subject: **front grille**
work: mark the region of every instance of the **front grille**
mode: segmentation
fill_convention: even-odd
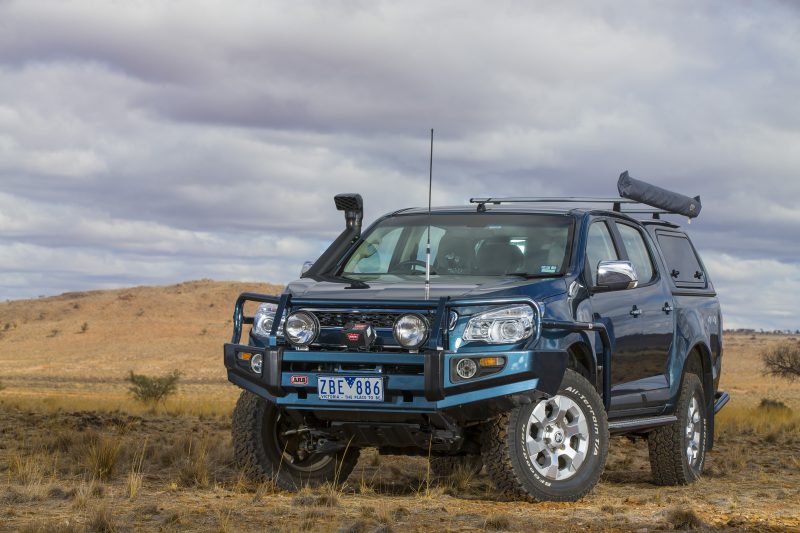
[[[373,327],[384,328],[392,328],[396,319],[404,313],[384,312],[359,312],[315,311],[313,312],[319,321],[321,327],[333,327],[340,328],[345,326],[349,322],[353,322],[370,323]],[[429,321],[431,317],[427,317]]]

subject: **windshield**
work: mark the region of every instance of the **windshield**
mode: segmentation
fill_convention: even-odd
[[[504,276],[550,277],[562,274],[568,261],[574,222],[572,217],[556,215],[530,214],[462,214],[432,214],[430,218],[431,262],[431,278],[438,276]],[[371,279],[375,276],[408,275],[424,275],[428,220],[428,215],[400,215],[384,219],[368,233],[346,262],[341,275],[358,279]]]

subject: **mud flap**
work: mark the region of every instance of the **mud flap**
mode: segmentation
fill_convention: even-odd
[[[561,385],[568,363],[568,356],[566,352],[562,351],[537,351],[534,355],[533,366],[533,374],[539,379],[537,390],[551,396],[557,393]]]

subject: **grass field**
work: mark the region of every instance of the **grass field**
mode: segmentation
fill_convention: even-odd
[[[396,458],[366,450],[346,486],[290,494],[269,485],[252,486],[232,466],[229,416],[239,390],[226,382],[221,360],[221,345],[230,335],[232,303],[241,290],[277,293],[277,286],[213,282],[204,280],[166,287],[147,287],[73,294],[0,304],[0,507],[0,531],[364,531],[471,531],[735,529],[771,531],[800,530],[800,385],[762,376],[759,353],[773,343],[800,339],[762,335],[727,335],[721,384],[733,397],[718,419],[716,448],[707,457],[707,475],[693,486],[663,488],[650,484],[646,443],[615,437],[602,481],[588,498],[573,504],[536,504],[502,501],[484,475],[431,479],[425,458]],[[159,376],[175,369],[183,372],[178,394],[154,414],[130,399],[125,378],[129,371]],[[788,408],[758,408],[762,398],[783,402]]]

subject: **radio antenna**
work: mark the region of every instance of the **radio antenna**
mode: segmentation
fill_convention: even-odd
[[[431,205],[432,183],[432,169],[433,147],[433,142],[434,128],[431,129],[430,147],[429,170],[428,220],[427,231],[426,261],[425,270],[425,299],[428,300],[430,295],[430,271],[431,249],[430,239],[431,227]]]

